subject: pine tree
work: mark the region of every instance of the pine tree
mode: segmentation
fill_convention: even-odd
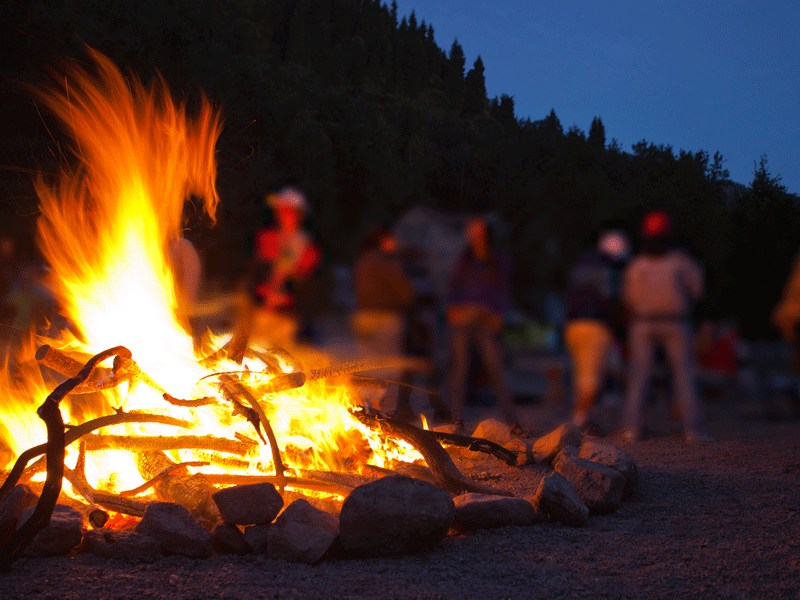
[[[449,55],[445,66],[444,79],[444,88],[450,99],[456,105],[460,105],[464,94],[464,70],[466,61],[463,49],[456,38],[451,47]]]
[[[589,146],[600,151],[605,148],[606,138],[605,129],[600,117],[594,117],[589,130],[588,141]]]
[[[485,71],[480,54],[474,63],[473,68],[469,70],[465,78],[463,113],[465,117],[470,118],[485,113],[487,109],[487,101],[484,71]]]

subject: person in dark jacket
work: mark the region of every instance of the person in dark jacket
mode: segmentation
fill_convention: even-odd
[[[351,317],[351,328],[357,343],[359,354],[365,357],[398,356],[403,355],[406,333],[406,315],[415,300],[412,284],[406,275],[398,252],[396,239],[389,229],[383,226],[375,226],[362,243],[354,269],[355,309]],[[385,412],[391,411],[398,399],[398,380],[403,373],[395,369],[381,371],[379,376],[393,382],[381,397],[364,398]],[[395,408],[403,408],[403,414],[397,416],[409,417],[410,406]],[[371,396],[366,389],[362,397]]]
[[[473,343],[477,346],[485,367],[493,382],[498,401],[513,434],[526,437],[530,434],[520,426],[503,371],[503,356],[499,338],[504,315],[510,305],[510,263],[507,257],[492,246],[486,220],[480,216],[469,221],[465,229],[468,244],[464,253],[459,258],[452,275],[447,296],[446,316],[450,331],[452,364],[449,380],[449,392],[452,413],[457,433],[464,433],[463,410],[468,372],[470,351]]]

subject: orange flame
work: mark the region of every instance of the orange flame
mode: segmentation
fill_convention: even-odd
[[[170,414],[195,423],[200,433],[233,439],[236,435],[256,438],[251,424],[234,416],[211,373],[197,362],[190,335],[180,317],[182,308],[169,258],[169,246],[179,237],[184,200],[193,194],[201,198],[213,221],[219,200],[215,186],[216,164],[213,151],[221,128],[220,116],[203,97],[198,117],[190,118],[184,105],[175,105],[162,78],[146,89],[137,78],[125,78],[110,60],[90,49],[94,70],[73,65],[64,81],[36,93],[72,136],[75,167],[64,171],[57,182],[35,181],[42,211],[38,223],[38,242],[52,269],[52,287],[62,311],[81,333],[77,339],[59,339],[52,345],[89,355],[120,344],[129,348],[143,371],[176,398],[216,397],[216,405],[192,408],[166,406],[161,394],[143,384],[130,391],[125,384],[103,393],[102,401],[95,394],[63,403],[70,416],[81,422],[120,406]],[[260,400],[290,465],[337,470],[356,454],[382,466],[398,455],[412,461],[420,456],[404,443],[387,444],[353,418],[348,410],[356,403],[350,390],[320,382],[308,383],[300,389]],[[43,426],[31,415],[53,384],[43,381],[27,349],[26,371],[13,382],[8,369],[1,384],[12,400],[0,405],[0,437],[15,454],[44,438]],[[116,453],[114,457],[87,463],[87,477],[109,489],[135,487],[142,482],[128,453]],[[217,371],[249,370],[248,383],[255,392],[268,380],[262,361],[249,359],[242,366],[224,361],[212,367]],[[270,447],[261,445],[245,457],[245,473],[273,472]],[[118,425],[103,433],[174,435],[174,429],[167,426]],[[197,460],[197,453],[183,450],[177,452],[181,461]]]

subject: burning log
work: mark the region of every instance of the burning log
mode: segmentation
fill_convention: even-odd
[[[242,385],[234,380],[228,380],[221,387],[223,393],[230,397],[243,397],[257,413],[261,424],[268,438],[273,458],[276,476],[282,477],[286,469],[284,466],[275,434],[263,409],[253,395]]]
[[[168,474],[161,476],[155,486],[155,492],[159,499],[180,504],[194,514],[198,514],[214,522],[219,520],[219,513],[211,496],[214,492],[218,491],[203,474],[189,474],[185,467],[171,470]],[[136,454],[136,465],[142,477],[147,480],[155,479],[161,474],[175,466],[162,452],[154,451],[146,451]]]
[[[65,467],[64,476],[72,485],[74,489],[90,503],[102,505],[110,510],[137,517],[143,516],[147,503],[96,490],[87,481],[85,475],[85,444],[81,443],[78,457],[75,468],[71,470]]]
[[[212,436],[138,436],[116,435],[90,435],[85,437],[87,450],[91,451],[112,449],[129,451],[134,453],[182,449],[203,449],[243,456],[254,449],[254,444]]]
[[[109,415],[88,421],[80,425],[72,427],[65,433],[65,447],[96,429],[121,423],[157,423],[171,425],[188,429],[193,428],[195,424],[172,417],[134,411],[126,413],[120,410],[113,415]],[[45,453],[47,449],[47,444],[42,444],[24,451],[18,458],[14,466],[0,489],[0,501],[6,496],[23,476],[32,474],[25,469],[30,460]]]
[[[131,352],[121,345],[104,351],[92,357],[77,375],[60,384],[46,399],[36,412],[46,424],[48,437],[46,453],[47,459],[47,476],[42,493],[32,515],[14,534],[12,538],[0,552],[0,572],[8,572],[12,565],[39,532],[47,526],[60,493],[64,474],[65,432],[64,424],[59,407],[61,400],[74,388],[88,379],[96,364],[112,356],[123,356],[130,359]]]
[[[211,463],[204,461],[190,461],[186,462],[174,464],[166,468],[151,479],[139,486],[133,489],[121,492],[120,495],[124,497],[132,497],[138,495],[151,488],[169,474],[187,467],[196,467],[207,466]]]
[[[469,492],[507,496],[514,496],[509,492],[492,487],[473,480],[463,475],[458,469],[432,432],[421,429],[398,419],[386,418],[381,418],[361,412],[354,412],[354,416],[368,426],[404,440],[420,452],[431,470],[439,487],[454,496]]]

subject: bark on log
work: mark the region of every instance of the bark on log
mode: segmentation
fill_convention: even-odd
[[[377,429],[390,436],[402,439],[410,444],[420,452],[433,473],[439,487],[454,496],[469,492],[508,496],[514,496],[510,492],[477,482],[463,475],[456,466],[449,455],[440,444],[432,432],[421,429],[398,419],[386,418],[381,418],[361,412],[354,412],[354,416],[369,427]]]
[[[65,446],[69,445],[92,431],[104,427],[122,423],[155,423],[171,425],[187,429],[195,427],[193,423],[168,416],[135,411],[127,412],[119,411],[112,415],[108,415],[91,420],[77,426],[71,427],[65,432]],[[0,502],[9,493],[21,478],[32,476],[37,471],[26,469],[27,465],[33,458],[45,454],[48,444],[41,444],[25,451],[19,456],[14,466],[0,489]]]
[[[156,496],[162,500],[182,505],[194,514],[202,516],[212,521],[218,521],[220,517],[218,510],[210,495],[217,491],[204,474],[191,474],[183,467],[162,477],[155,485]],[[155,451],[139,452],[136,456],[137,468],[141,476],[146,480],[155,479],[159,474],[176,465],[162,453]]]
[[[114,449],[132,452],[141,452],[183,449],[201,449],[210,450],[243,456],[254,450],[257,446],[244,442],[211,436],[140,436],[118,435],[89,435],[84,438],[89,451]]]
[[[492,455],[501,460],[510,466],[515,466],[517,461],[517,457],[516,453],[510,451],[495,443],[485,439],[442,432],[432,431],[437,440],[444,446],[448,445],[467,448],[472,451],[481,452]]]
[[[286,488],[290,487],[327,493],[345,497],[355,488],[339,483],[320,481],[306,478],[288,477],[278,477],[271,475],[247,475],[225,474],[207,474],[207,478],[212,484],[221,485],[244,485],[258,483],[271,483],[280,488]]]
[[[55,388],[36,412],[46,424],[48,440],[46,453],[47,459],[47,475],[44,487],[33,514],[14,534],[11,539],[0,552],[0,572],[8,572],[13,564],[37,534],[48,525],[61,490],[64,471],[65,437],[64,423],[59,408],[60,401],[74,388],[88,379],[96,364],[111,356],[131,357],[130,350],[119,346],[104,351],[92,357],[76,376],[72,377]]]

